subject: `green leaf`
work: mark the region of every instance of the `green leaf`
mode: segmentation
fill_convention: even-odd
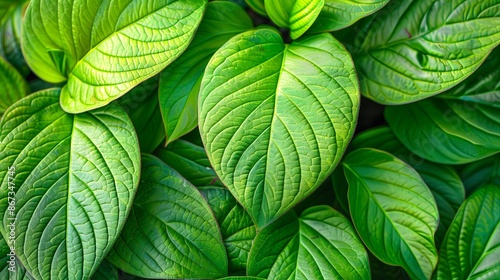
[[[319,15],[313,25],[308,30],[309,33],[329,32],[345,28],[353,24],[360,19],[376,12],[389,2],[389,0],[344,0],[340,1],[336,0],[325,0],[324,5]]]
[[[24,79],[15,68],[1,57],[0,58],[0,83],[1,87],[0,96],[0,116],[13,104],[24,97],[29,94],[30,90],[28,85]]]
[[[219,224],[229,260],[229,271],[231,275],[239,274],[246,275],[246,266],[251,246],[256,234],[256,228],[251,218],[241,205],[235,199],[225,187],[199,187],[199,189],[205,197],[214,213]]]
[[[351,146],[354,149],[367,148],[376,148],[388,152],[401,159],[412,167],[417,171],[431,191],[436,201],[438,207],[440,220],[438,229],[435,235],[436,245],[440,245],[457,211],[465,199],[465,191],[464,186],[457,172],[448,166],[442,165],[427,161],[416,155],[405,148],[397,139],[389,127],[385,126],[368,130],[357,135],[352,141]]]
[[[363,148],[350,153],[344,160],[343,165],[349,185],[348,196],[352,219],[361,238],[365,244],[375,256],[387,264],[402,266],[408,273],[412,279],[429,279],[437,262],[437,251],[434,244],[434,233],[437,227],[438,219],[438,210],[432,194],[416,171],[397,158],[385,152],[373,149]]]
[[[26,77],[31,72],[25,61],[21,48],[21,36],[24,5],[18,5],[15,9],[10,17],[6,21],[4,25],[0,25],[0,56],[2,56],[20,72],[22,76]]]
[[[235,36],[213,56],[206,70],[200,95],[200,131],[211,163],[224,184],[247,210],[260,228],[282,215],[315,190],[337,165],[354,131],[359,109],[359,91],[355,73],[349,53],[329,33],[307,37],[288,45],[284,44],[278,32],[268,28],[263,28]]]
[[[26,14],[23,35],[23,50],[30,67],[39,77],[53,83],[59,83],[67,80],[67,85],[63,87],[61,95],[61,105],[67,112],[78,113],[101,107],[118,98],[143,81],[157,74],[180,55],[187,47],[191,40],[204,12],[207,0],[173,1],[134,1],[130,0],[118,1],[91,0],[87,1],[53,1],[32,0]]]
[[[496,107],[458,100],[448,100],[433,98],[407,105],[386,107],[385,112],[386,119],[397,138],[412,152],[428,160],[445,164],[461,164],[479,160],[500,152],[500,116]]]
[[[459,210],[447,234],[444,242],[440,249],[439,262],[437,269],[437,279],[499,279],[500,273],[500,187],[495,185],[487,185],[480,188],[469,197]]]
[[[307,1],[297,0],[264,0],[265,8],[272,21],[277,25],[283,28],[290,28],[290,35],[292,39],[296,39],[303,35],[312,25],[320,13],[325,3],[325,0],[311,0]]]
[[[181,139],[175,141],[165,148],[158,149],[155,154],[164,162],[173,168],[191,183],[196,186],[222,185],[211,166],[204,149],[202,147]]]
[[[23,5],[28,0],[0,0],[0,26],[3,26],[8,19],[9,19],[19,6]]]
[[[438,96],[439,98],[456,99],[478,103],[493,106],[500,107],[500,69],[498,66],[500,63],[500,48],[496,48],[488,57],[478,70],[477,70],[468,78],[452,89]]]
[[[0,179],[4,187],[13,175],[15,186],[15,213],[6,210],[10,190],[2,188],[0,192],[0,216],[3,220],[2,234],[6,237],[8,220],[17,214],[15,245],[16,253],[31,275],[38,279],[88,279],[96,270],[117,238],[124,224],[138,185],[140,158],[137,139],[131,121],[121,107],[115,104],[84,114],[74,115],[65,113],[59,106],[60,89],[53,89],[33,94],[19,101],[6,112],[1,122],[0,147]],[[7,173],[9,166],[15,174]]]
[[[203,73],[212,55],[225,43],[235,35],[253,28],[252,21],[243,9],[234,3],[219,1],[208,3],[207,9],[194,38],[187,50],[174,62],[161,73],[159,89],[159,100],[167,137],[166,145],[177,139],[195,128],[198,123],[198,114],[197,110],[198,96]]]
[[[158,85],[159,77],[155,76],[140,84],[118,100],[118,103],[123,107],[130,117],[133,123],[138,136],[141,150],[144,153],[151,153],[158,147],[165,138],[165,130],[164,132],[160,109],[158,105]]]
[[[368,256],[354,229],[347,219],[338,212],[327,206],[314,206],[303,212],[299,218],[292,211],[258,233],[251,250],[248,263],[248,275],[271,279],[368,279],[370,272],[368,264]]]
[[[265,7],[264,0],[245,0],[249,7],[258,14],[262,16],[267,16],[267,13]]]
[[[363,95],[382,104],[400,104],[414,102],[442,92],[456,85],[473,73],[500,42],[500,11],[496,6],[500,4],[499,0],[452,0],[446,1],[424,0],[414,0],[410,1],[392,1],[371,19],[358,34],[358,40],[353,54],[359,75]]]
[[[478,188],[483,185],[487,184],[491,184],[500,185],[500,155],[496,155],[491,157],[469,164],[463,168],[460,172],[460,176],[462,180],[466,190],[467,195],[471,194]]]
[[[100,265],[98,269],[95,273],[91,278],[91,280],[119,280],[118,269],[114,266],[108,261],[104,260]]]
[[[228,276],[230,277],[220,278],[218,279],[220,280],[265,280],[265,278],[256,277],[248,276]]]
[[[107,258],[111,263],[127,273],[147,278],[214,278],[227,276],[228,264],[225,250],[217,223],[207,203],[197,189],[170,167],[154,156],[143,155],[142,166],[141,183],[131,213],[119,238]]]

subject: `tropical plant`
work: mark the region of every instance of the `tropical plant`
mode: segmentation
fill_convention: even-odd
[[[173,1],[145,0],[0,0],[0,218],[0,279],[169,279],[173,278],[228,279],[500,279],[500,50],[500,0],[256,0],[234,1],[184,0]]]

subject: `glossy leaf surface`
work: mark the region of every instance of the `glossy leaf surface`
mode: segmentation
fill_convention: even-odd
[[[500,275],[500,186],[492,185],[487,185],[477,190],[462,206],[458,212],[448,232],[444,242],[440,250],[439,263],[437,270],[437,279],[497,279]]]
[[[137,139],[131,121],[121,107],[115,104],[88,113],[73,115],[65,113],[59,105],[60,89],[52,89],[33,94],[19,101],[6,112],[1,122],[0,165],[0,180],[4,186],[9,179],[8,167],[13,168],[15,185],[15,212],[17,216],[15,244],[16,253],[31,275],[38,279],[76,279],[89,278],[96,270],[117,238],[124,224],[138,185],[140,158]],[[13,213],[7,210],[8,188],[2,188],[0,194],[0,216],[6,226]],[[3,227],[1,232],[5,237],[7,228]]]
[[[434,197],[417,172],[399,159],[385,152],[373,149],[363,148],[350,153],[343,162],[345,173],[349,184],[348,197],[352,219],[361,238],[373,254],[385,263],[402,266],[408,273],[412,279],[430,279],[437,262],[437,251],[434,244],[434,234],[437,228],[438,220],[438,211]]]
[[[32,0],[26,14],[23,36],[23,51],[30,67],[40,78],[53,83],[59,83],[67,80],[67,84],[63,87],[61,95],[61,105],[67,112],[78,113],[101,107],[120,97],[139,83],[157,74],[180,55],[188,46],[202,17],[207,1],[203,0],[169,1],[148,0],[134,1],[130,0],[120,1],[99,0],[81,1],[47,0]]]
[[[386,119],[397,138],[412,152],[428,160],[444,164],[457,164],[473,162],[500,152],[500,116],[496,107],[472,102],[433,98],[407,105],[386,107],[385,112]]]
[[[200,96],[200,131],[211,163],[224,184],[251,215],[258,227],[262,227],[286,212],[316,189],[338,163],[354,131],[359,105],[359,91],[355,72],[350,57],[341,44],[328,34],[312,36],[285,45],[277,32],[267,27],[235,36],[213,56],[206,70]]]
[[[214,278],[227,276],[228,264],[225,250],[217,222],[211,211],[209,206],[197,189],[170,167],[154,156],[144,155],[143,160],[140,186],[132,210],[125,226],[118,240],[107,258],[113,264],[125,272],[145,278]]]
[[[248,275],[271,279],[368,279],[370,274],[368,263],[368,256],[354,229],[348,220],[338,212],[327,206],[316,206],[305,210],[298,218],[292,211],[258,233],[251,250],[248,263]]]
[[[499,0],[455,0],[445,1],[424,0],[392,1],[382,10],[359,32],[355,51],[356,63],[363,95],[382,104],[402,104],[417,101],[442,92],[456,85],[473,73],[500,42],[500,19]]]

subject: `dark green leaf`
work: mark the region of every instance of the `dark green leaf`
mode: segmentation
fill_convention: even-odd
[[[100,265],[98,269],[92,277],[91,280],[119,280],[118,269],[105,259]]]
[[[3,187],[13,177],[16,190],[0,189],[0,215],[5,226],[11,217],[17,216],[15,244],[16,254],[31,274],[38,279],[87,279],[95,272],[117,238],[124,224],[138,185],[140,158],[137,139],[131,121],[121,107],[115,104],[88,113],[73,115],[65,113],[59,105],[60,88],[35,93],[19,101],[6,112],[1,122],[0,149],[0,179]],[[9,197],[15,197],[15,211],[6,210]],[[2,235],[7,236],[7,228],[2,228]]]
[[[256,228],[251,218],[226,188],[222,187],[200,187],[199,189],[206,198],[210,206],[214,213],[219,224],[229,260],[229,271],[231,275],[246,275],[246,266],[249,252],[256,234]]]
[[[138,85],[124,96],[118,100],[119,104],[122,105],[132,120],[138,136],[142,153],[152,153],[161,143],[164,140],[165,136],[160,109],[158,105],[158,85],[159,77],[155,76]]]
[[[217,176],[211,167],[211,166],[204,149],[201,147],[181,139],[176,141],[175,141],[165,148],[158,149],[156,153],[159,158],[173,168],[191,183],[196,186],[222,185],[221,184]]]
[[[127,273],[147,278],[214,278],[227,276],[228,266],[227,257],[217,222],[211,211],[209,206],[197,189],[170,167],[154,156],[144,155],[142,167],[141,182],[132,210],[120,237],[107,258],[111,263]]]
[[[414,102],[442,92],[456,85],[473,73],[500,42],[500,11],[498,7],[500,0],[450,0],[446,1],[424,0],[409,0],[407,1],[392,1],[382,10],[359,32],[354,56],[361,83],[362,93],[367,97],[383,104],[400,104]]]
[[[30,91],[29,87],[25,80],[13,66],[1,57],[0,58],[0,83],[1,87],[0,94],[0,116],[13,104],[27,95]]]
[[[206,11],[200,25],[192,42],[186,51],[174,62],[161,73],[159,92],[160,105],[167,138],[166,145],[192,130],[197,126],[198,120],[197,111],[198,97],[202,75],[212,55],[225,43],[235,35],[248,30],[252,28],[252,21],[242,8],[235,4],[229,2],[219,1],[208,3]]]
[[[434,234],[437,228],[438,218],[438,210],[432,194],[416,171],[397,158],[385,152],[373,149],[363,148],[350,153],[343,162],[344,168],[349,185],[348,196],[352,219],[359,234],[365,244],[377,258],[388,264],[402,266],[413,279],[426,279],[430,278],[437,262],[437,251],[434,244]]]
[[[437,269],[437,279],[499,279],[500,273],[500,187],[495,185],[487,185],[480,188],[469,197],[459,210],[452,224],[440,249],[439,262]]]
[[[235,36],[213,56],[206,70],[200,96],[200,131],[211,163],[222,181],[249,212],[258,227],[262,227],[283,214],[314,191],[333,170],[339,161],[353,133],[357,119],[359,103],[359,90],[350,56],[341,44],[328,34],[307,37],[286,46],[278,33],[268,27]]]
[[[397,138],[412,152],[428,160],[445,164],[458,164],[476,161],[500,152],[500,115],[497,108],[492,106],[458,100],[449,100],[433,98],[407,105],[386,107],[385,114],[386,119]]]
[[[22,22],[24,9],[24,5],[18,5],[15,9],[10,17],[6,21],[3,26],[0,24],[0,56],[2,56],[11,64],[15,67],[22,76],[26,77],[30,72],[30,70],[25,61],[22,53],[21,46],[21,38]]]
[[[487,184],[491,184],[500,185],[500,155],[496,155],[491,157],[469,164],[463,168],[460,172],[460,176],[464,184],[467,194],[468,195],[472,194],[476,189],[483,185]]]

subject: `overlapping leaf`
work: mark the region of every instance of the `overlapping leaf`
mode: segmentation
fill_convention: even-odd
[[[349,185],[348,198],[352,219],[361,238],[374,255],[385,263],[402,266],[408,273],[412,279],[430,279],[437,262],[437,251],[434,244],[434,233],[437,229],[438,217],[438,210],[432,194],[416,171],[397,158],[385,152],[373,149],[363,148],[350,153],[343,162],[344,168]]]
[[[262,16],[267,16],[267,13],[265,7],[264,0],[245,0],[245,1],[252,10]]]
[[[158,95],[158,87],[159,77],[155,76],[140,84],[117,101],[129,115],[133,123],[138,136],[141,150],[144,153],[151,153],[158,147],[165,138],[165,133],[163,126],[161,114],[159,106]]]
[[[33,71],[40,77],[52,83],[58,83],[68,80],[61,93],[61,104],[66,112],[77,113],[101,107],[124,94],[138,84],[158,73],[181,54],[187,47],[202,17],[207,1],[203,0],[170,1],[148,0],[135,1],[129,0],[122,1],[94,0],[86,1],[32,0],[26,14],[23,35],[23,49],[27,61]]]
[[[27,83],[17,70],[9,63],[0,56],[0,83],[1,87],[0,96],[0,116],[14,103],[19,100],[26,96],[30,91]]]
[[[162,72],[159,87],[159,94],[160,106],[167,137],[166,145],[177,139],[195,128],[198,122],[198,117],[197,106],[201,80],[204,71],[212,55],[225,43],[231,38],[236,35],[252,28],[252,22],[250,18],[242,8],[235,4],[228,2],[219,1],[209,3],[199,28],[192,42],[186,51],[174,62]]]
[[[0,56],[4,57],[7,61],[15,67],[22,76],[26,77],[30,72],[30,70],[27,65],[23,56],[21,48],[21,38],[22,22],[24,9],[24,5],[18,5],[13,12],[9,18],[7,18],[4,24],[0,26]]]
[[[227,276],[228,265],[226,254],[217,223],[207,203],[197,189],[170,167],[154,156],[144,155],[143,160],[141,179],[141,184],[128,220],[117,242],[108,256],[110,262],[125,272],[142,277],[151,278],[214,278]]]
[[[500,186],[492,185],[487,185],[477,190],[464,204],[460,209],[455,218],[447,234],[444,242],[440,250],[439,260],[439,264],[437,268],[437,279],[495,279],[500,278]]]
[[[258,233],[251,250],[248,263],[248,275],[260,277],[267,279],[368,279],[370,273],[368,263],[368,256],[354,229],[347,219],[338,212],[327,206],[316,206],[305,210],[298,218],[292,211]]]
[[[500,185],[500,155],[496,155],[467,165],[460,171],[460,176],[463,181],[467,194],[468,195],[472,194],[476,189],[483,185],[487,184],[491,184]]]
[[[90,277],[111,248],[124,224],[131,207],[138,183],[140,160],[137,138],[130,120],[122,108],[115,104],[88,113],[77,115],[66,114],[60,107],[59,102],[60,88],[35,93],[14,104],[5,114],[1,122],[0,165],[0,179],[3,185],[7,185],[7,167],[13,167],[15,185],[15,213],[6,212],[8,193],[6,188],[2,188],[0,194],[0,216],[3,220],[2,235],[7,235],[5,226],[12,214],[17,215],[15,246],[17,256],[33,276],[38,279],[80,279]]]
[[[359,105],[359,91],[354,68],[349,54],[338,41],[328,34],[312,36],[285,45],[277,32],[268,28],[253,30],[234,37],[213,56],[206,70],[202,85],[199,104],[200,130],[209,158],[216,172],[238,201],[246,208],[258,227],[262,227],[286,212],[316,189],[338,163],[354,131]]]
[[[394,133],[403,144],[414,153],[428,160],[445,164],[457,164],[473,162],[500,152],[500,116],[496,107],[467,101],[442,99],[433,98],[406,105],[387,107],[385,111],[385,117]]]
[[[345,0],[341,1],[335,0],[325,0],[323,8],[314,23],[307,32],[316,32],[335,31],[350,26],[360,19],[376,12],[389,2],[389,0]]]
[[[455,170],[450,167],[427,161],[416,155],[405,148],[397,139],[391,130],[386,126],[371,129],[357,135],[353,140],[351,144],[352,149],[369,148],[376,148],[388,152],[401,159],[412,167],[417,171],[431,191],[436,201],[438,207],[440,219],[438,228],[435,235],[436,245],[440,245],[457,211],[465,199],[465,191],[464,186],[459,176]]]
[[[311,0],[307,1],[297,0],[264,0],[265,8],[268,15],[275,24],[281,27],[290,29],[290,35],[292,39],[297,39],[309,29],[320,13],[325,3],[325,0]]]
[[[235,199],[226,188],[222,187],[198,187],[204,195],[215,215],[220,227],[225,247],[228,255],[229,269],[231,275],[246,275],[246,267],[249,253],[256,234],[256,228],[250,216],[246,213],[244,209]]]
[[[475,71],[490,53],[500,42],[500,0],[455,0],[445,1],[423,0],[413,0],[411,1],[392,1],[364,27],[364,31],[358,32],[358,39],[355,57],[363,94],[369,98],[383,104],[399,104],[413,102],[439,93],[456,85]]]
[[[204,149],[202,147],[181,139],[175,141],[165,148],[158,149],[156,153],[159,158],[177,171],[192,184],[198,187],[216,185],[220,185],[220,181],[211,166]]]

